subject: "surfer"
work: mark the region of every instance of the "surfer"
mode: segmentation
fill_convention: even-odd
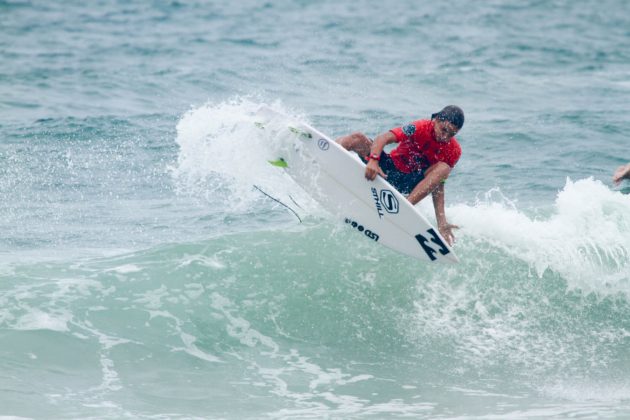
[[[613,181],[617,186],[622,180],[626,179],[630,179],[630,163],[628,163],[617,168],[613,175]]]
[[[464,125],[464,113],[458,106],[450,105],[431,115],[431,120],[418,120],[401,127],[394,128],[376,137],[373,141],[360,131],[336,139],[345,149],[356,152],[367,164],[364,176],[369,180],[374,180],[379,174],[402,193],[407,195],[407,199],[414,205],[431,193],[439,231],[443,237],[452,245],[454,241],[453,230],[459,227],[447,222],[444,207],[444,184],[451,171],[461,156],[461,147],[454,136]],[[389,154],[384,151],[385,146],[392,143],[399,143]]]

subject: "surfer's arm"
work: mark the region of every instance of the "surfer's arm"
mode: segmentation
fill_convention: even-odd
[[[447,224],[445,212],[444,183],[440,183],[434,191],[433,189],[432,195],[433,203],[437,222],[438,226]]]
[[[439,231],[442,236],[448,243],[452,245],[454,241],[454,236],[451,230],[458,227],[448,223],[445,215],[444,192],[444,182],[448,177],[452,169],[449,165],[444,162],[438,162],[426,170],[424,179],[417,184],[407,198],[410,202],[414,205],[432,193],[434,208]]]
[[[613,176],[613,181],[615,184],[619,184],[622,180],[626,179],[630,179],[630,163],[626,164],[628,165],[624,165],[617,168]]]
[[[385,146],[392,143],[396,142],[397,140],[394,134],[390,130],[388,132],[381,134],[375,138],[370,148],[370,155],[380,156]]]
[[[433,203],[439,232],[446,241],[451,245],[454,243],[455,238],[452,229],[457,229],[458,226],[450,224],[447,221],[445,211],[445,191],[444,182],[440,182],[437,188],[432,193]]]
[[[387,144],[393,143],[397,141],[395,135],[391,132],[386,132],[376,137],[370,146],[369,157],[376,156],[379,158],[384,148]],[[365,172],[365,177],[369,180],[374,180],[376,177],[376,175],[380,175],[384,178],[388,178],[381,169],[379,165],[378,159],[370,158],[367,164]]]

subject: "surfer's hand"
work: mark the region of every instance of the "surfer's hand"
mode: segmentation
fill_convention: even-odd
[[[454,235],[452,231],[454,229],[459,229],[459,226],[447,223],[443,223],[445,224],[440,224],[438,225],[438,229],[443,238],[447,241],[449,245],[453,245],[455,241],[455,239]]]
[[[615,184],[619,184],[623,179],[630,179],[630,163],[626,164],[628,165],[625,165],[618,167],[613,176],[613,181]]]
[[[378,174],[384,178],[387,178],[387,176],[382,170],[379,165],[377,160],[370,160],[367,165],[366,167],[365,174],[365,178],[369,180],[374,180]]]

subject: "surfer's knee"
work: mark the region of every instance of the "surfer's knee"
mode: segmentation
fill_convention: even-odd
[[[449,165],[444,162],[439,161],[430,166],[424,170],[424,172],[425,176],[429,174],[434,171],[435,171],[439,172],[441,177],[447,178],[449,176],[452,169]]]
[[[435,185],[432,191],[436,189],[441,185],[444,185],[451,172],[451,168],[447,165],[442,162],[437,162],[436,164],[432,165],[426,169],[423,173],[425,179],[428,177],[434,177],[432,182],[436,184]]]
[[[346,149],[349,150],[357,151],[360,149],[364,149],[366,146],[369,147],[371,140],[364,134],[360,132],[355,132],[346,136],[340,137],[336,141]]]

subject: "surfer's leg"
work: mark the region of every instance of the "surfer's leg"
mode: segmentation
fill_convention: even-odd
[[[360,132],[357,132],[341,137],[336,140],[341,146],[348,150],[356,152],[360,156],[365,156],[369,155],[372,142],[367,136]]]
[[[415,205],[417,203],[433,192],[435,189],[440,187],[446,180],[450,174],[451,168],[446,163],[438,162],[423,171],[423,176],[419,182],[415,185],[407,197],[410,202]]]
[[[423,173],[425,177],[427,176],[435,170],[438,165],[437,163],[433,165],[423,171]],[[449,173],[450,174],[450,170],[443,178],[440,182],[444,183],[448,177]]]

